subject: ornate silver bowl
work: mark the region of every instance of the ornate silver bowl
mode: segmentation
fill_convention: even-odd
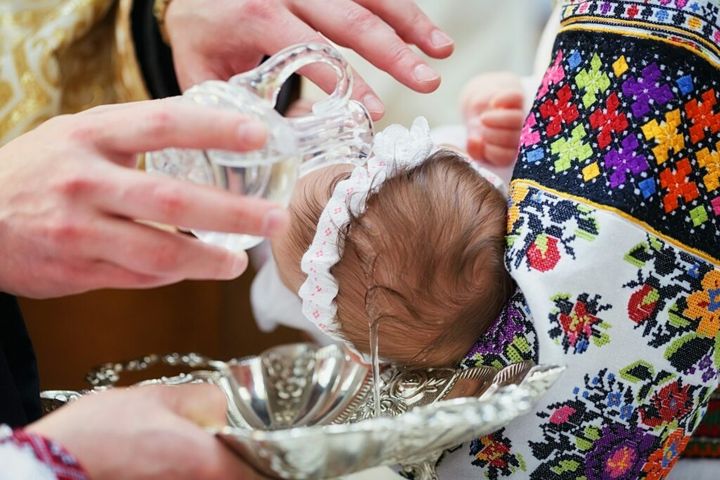
[[[466,370],[387,368],[382,372],[381,403],[382,416],[375,419],[371,376],[366,365],[356,362],[338,346],[317,347],[309,344],[293,344],[270,349],[258,356],[222,362],[191,354],[154,355],[130,362],[105,364],[90,373],[87,378],[95,390],[112,387],[123,370],[141,370],[154,363],[180,364],[203,369],[173,377],[150,380],[142,383],[170,383],[209,382],[218,385],[228,397],[228,427],[211,431],[230,448],[259,471],[273,478],[308,479],[333,478],[382,465],[399,465],[420,480],[436,478],[434,466],[444,450],[502,428],[517,417],[529,412],[562,372],[563,367],[520,364],[499,370],[487,367]],[[54,407],[85,392],[58,391],[44,393],[44,398]]]

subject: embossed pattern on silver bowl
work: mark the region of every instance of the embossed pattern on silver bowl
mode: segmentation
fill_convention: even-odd
[[[489,367],[464,370],[387,368],[382,373],[381,403],[382,417],[375,418],[370,376],[367,367],[354,361],[337,346],[318,348],[307,343],[274,348],[255,358],[227,363],[227,370],[219,372],[220,384],[230,400],[229,427],[215,431],[216,435],[247,461],[266,475],[277,478],[304,479],[333,478],[382,465],[402,464],[420,480],[435,478],[434,464],[444,450],[501,428],[520,415],[528,413],[561,373],[562,368],[555,366],[535,366],[531,363],[518,364],[499,371]]]
[[[535,366],[530,362],[514,365],[499,371],[489,367],[462,370],[448,369],[411,369],[392,366],[383,370],[380,396],[382,417],[373,418],[372,379],[367,366],[355,361],[338,346],[317,347],[310,344],[293,344],[273,348],[257,356],[222,362],[191,354],[150,355],[139,360],[102,365],[88,375],[88,381],[97,389],[111,388],[123,370],[141,370],[157,362],[203,369],[175,377],[147,380],[142,384],[207,382],[217,384],[228,397],[228,427],[210,431],[259,471],[272,478],[307,479],[334,478],[377,466],[399,464],[419,480],[437,479],[434,466],[444,450],[502,428],[519,416],[531,411],[537,401],[551,386],[564,368],[556,366]],[[44,397],[53,407],[84,392],[44,392]]]

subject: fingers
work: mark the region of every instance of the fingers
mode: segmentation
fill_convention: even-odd
[[[479,129],[479,131],[477,135],[485,139],[488,145],[494,145],[515,150],[519,146],[520,130],[515,130],[496,128],[489,128],[483,125]]]
[[[503,166],[512,164],[515,160],[520,139],[524,113],[519,110],[510,110],[494,109],[469,119],[467,124],[468,134],[468,142],[467,146],[468,152],[473,158],[486,161],[494,165]]]
[[[116,168],[112,172],[108,171],[107,175],[112,175],[113,181],[104,192],[91,191],[92,203],[107,214],[129,218],[151,221],[186,228],[234,233],[242,233],[269,237],[284,231],[289,221],[287,212],[275,204],[258,198],[246,197],[217,189],[188,183],[173,179],[150,175],[143,172]]]
[[[498,166],[508,166],[514,163],[517,155],[517,148],[508,148],[487,143],[484,148],[484,160],[491,164]]]
[[[220,428],[226,425],[227,399],[223,392],[216,386],[207,384],[193,384],[169,387],[142,387],[149,389],[154,389],[155,393],[162,396],[164,402],[174,413],[198,426],[206,428]],[[236,478],[246,480],[262,480],[266,478],[258,473],[218,440],[212,437],[206,432],[197,432],[197,435],[208,435],[207,439],[200,438],[198,447],[199,451],[203,451],[202,447],[207,447],[201,461],[206,462],[207,472],[219,473],[219,478]],[[216,478],[216,475],[208,474],[208,478]]]
[[[105,261],[98,260],[93,262],[75,263],[65,263],[58,265],[60,269],[58,277],[73,285],[72,293],[80,293],[84,291],[96,290],[101,288],[122,289],[153,288],[177,282],[179,279],[164,276],[139,273]]]
[[[122,154],[131,154],[171,147],[205,149],[209,148],[238,151],[245,151],[260,148],[265,142],[267,133],[264,124],[250,117],[217,108],[200,106],[184,100],[176,99],[146,101],[98,111],[88,117],[89,122],[83,124],[80,131],[92,137],[98,147]]]
[[[468,136],[467,144],[466,149],[468,153],[473,159],[478,160],[485,160],[485,142],[481,136],[477,135],[478,136]]]
[[[248,264],[246,252],[232,252],[226,249],[212,246],[187,235],[165,231],[146,225],[136,223],[130,220],[115,218],[108,218],[97,224],[93,231],[78,240],[81,244],[74,247],[90,257],[99,259],[139,276],[139,280],[147,279],[133,286],[134,277],[129,277],[130,284],[125,287],[140,287],[174,283],[186,279],[214,279],[223,280],[235,278],[244,272]],[[107,285],[117,287],[122,285]]]
[[[229,76],[215,70],[220,66],[208,64],[208,58],[183,50],[181,56],[179,52],[174,52],[174,58],[175,70],[179,86],[183,92],[193,86],[208,80],[226,80],[234,73],[233,71]],[[255,63],[250,63],[248,67],[244,68],[238,71],[245,71],[260,63],[263,55],[257,55]]]
[[[445,58],[452,54],[454,47],[454,42],[449,36],[436,27],[417,5],[415,1],[399,0],[390,1],[382,0],[355,0],[368,10],[373,12],[386,21],[405,42],[416,45],[426,54],[435,58]]]
[[[226,425],[227,400],[224,394],[217,386],[208,384],[178,385],[170,389],[159,387],[158,391],[163,397],[164,402],[168,405],[170,409],[178,415],[202,427],[218,428]]]
[[[481,124],[486,127],[491,128],[506,129],[521,130],[524,122],[525,116],[523,111],[518,109],[493,109],[486,112],[481,115]]]
[[[508,89],[497,92],[490,101],[490,107],[500,109],[522,109],[524,102],[524,95],[522,91],[515,89]]]
[[[390,26],[373,13],[355,2],[329,2],[322,0],[309,0],[297,3],[297,14],[314,28],[321,31],[331,40],[343,46],[351,48],[381,70],[385,71],[405,85],[421,93],[433,92],[440,84],[440,75],[415,54]]]
[[[270,478],[263,475],[254,470],[249,464],[245,463],[225,445],[219,445],[223,448],[218,452],[219,454],[217,459],[218,463],[218,471],[223,472],[222,478],[249,480],[270,480]]]
[[[280,17],[273,22],[283,26],[275,35],[264,37],[265,49],[269,54],[298,43],[310,42],[315,43],[328,43],[326,39],[289,11],[283,10],[276,14]],[[374,120],[381,118],[384,112],[384,105],[368,84],[362,78],[358,73],[353,70],[354,87],[352,97],[363,103]],[[337,84],[337,77],[334,71],[324,64],[314,64],[301,69],[300,73],[305,76],[327,93],[332,92]]]

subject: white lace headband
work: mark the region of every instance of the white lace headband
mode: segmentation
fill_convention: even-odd
[[[336,318],[337,310],[335,299],[338,293],[338,283],[331,273],[332,267],[338,263],[342,257],[341,232],[348,224],[351,218],[360,216],[366,210],[366,200],[370,194],[377,191],[385,181],[396,173],[413,167],[425,161],[434,149],[427,120],[419,116],[409,130],[399,125],[392,125],[376,135],[373,146],[373,151],[365,166],[357,166],[348,178],[338,183],[319,219],[314,239],[301,261],[301,269],[307,276],[298,293],[302,301],[302,313],[314,324],[328,335],[347,344],[350,344],[342,335]],[[470,162],[478,172],[496,187],[504,191],[503,181],[496,175],[480,167],[474,162]]]

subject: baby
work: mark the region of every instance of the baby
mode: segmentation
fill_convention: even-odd
[[[291,225],[286,237],[274,241],[272,248],[280,279],[292,292],[299,292],[305,317],[330,336],[346,342],[362,353],[369,353],[369,330],[372,322],[379,322],[379,355],[386,360],[416,366],[454,366],[496,318],[511,293],[512,282],[503,264],[506,204],[501,181],[491,173],[484,171],[453,151],[440,149],[433,152],[427,122],[421,118],[414,123],[410,131],[395,125],[377,135],[373,152],[367,166],[334,165],[311,172],[299,181],[290,205]]]

